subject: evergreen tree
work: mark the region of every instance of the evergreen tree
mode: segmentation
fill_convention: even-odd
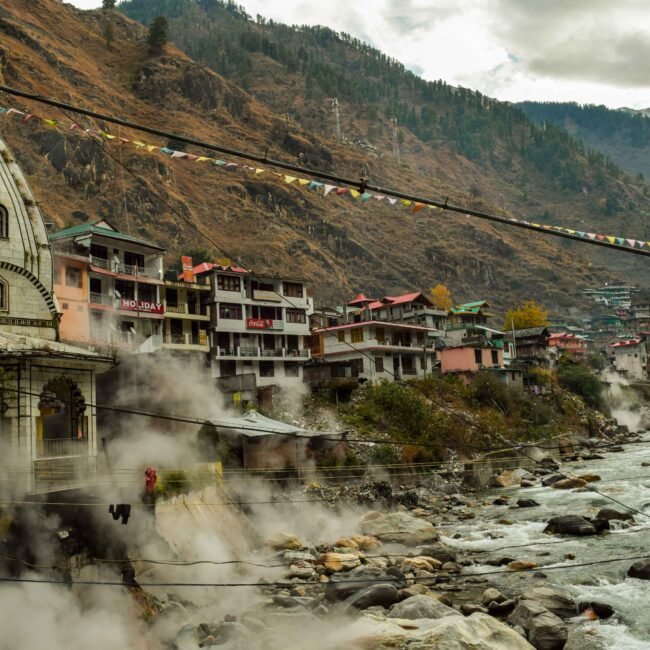
[[[161,54],[168,39],[168,22],[166,16],[157,16],[150,25],[147,41],[149,48],[149,52],[154,55],[158,55]]]
[[[102,0],[102,9],[106,11],[109,11],[114,9],[116,4],[116,0]]]

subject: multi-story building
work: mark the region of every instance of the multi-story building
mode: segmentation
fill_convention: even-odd
[[[211,357],[213,376],[222,379],[244,376],[254,378],[255,387],[298,384],[302,382],[304,365],[310,358],[310,349],[305,345],[310,333],[310,316],[313,309],[312,299],[307,296],[305,284],[299,280],[262,275],[234,266],[209,265],[211,290]]]
[[[450,309],[445,331],[447,336],[459,342],[468,337],[473,335],[476,327],[485,327],[491,315],[488,311],[489,305],[485,300],[462,304],[455,306]]]
[[[114,364],[110,358],[59,342],[57,332],[60,317],[52,291],[52,255],[41,213],[24,176],[4,142],[0,139],[0,436],[5,469],[0,490],[15,493],[52,490],[78,486],[92,479],[96,464],[97,444],[95,397],[96,375]]]
[[[630,379],[643,380],[648,379],[648,366],[649,362],[648,355],[648,344],[644,335],[634,338],[621,341],[617,341],[610,346],[614,355],[614,368],[619,372],[625,375]]]
[[[561,332],[557,333],[551,333],[549,339],[548,343],[550,354],[556,358],[563,354],[578,359],[582,358],[587,354],[588,348],[588,343],[586,339],[569,333]]]
[[[604,305],[608,307],[617,308],[622,308],[626,309],[630,307],[632,302],[632,295],[641,291],[637,287],[619,284],[606,284],[599,288],[582,291],[583,295],[593,299],[596,303]]]
[[[468,383],[478,372],[494,372],[499,379],[507,384],[522,385],[522,369],[512,367],[504,368],[503,353],[503,347],[496,347],[488,338],[482,341],[468,342],[446,347],[438,351],[441,374],[455,374],[461,377],[464,382]]]
[[[421,377],[431,374],[435,363],[435,346],[434,337],[439,334],[438,330],[422,326],[373,320],[315,329],[312,336],[312,355],[316,361],[316,368],[327,368],[328,372],[313,373],[318,383],[338,378],[352,378],[364,381],[395,380]]]
[[[164,249],[119,231],[106,221],[102,221],[70,227],[50,235],[55,257],[54,276],[54,289],[63,313],[61,320],[61,336],[63,340],[80,344],[152,351],[161,347],[164,306],[162,298]]]

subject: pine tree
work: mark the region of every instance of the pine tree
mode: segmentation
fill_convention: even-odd
[[[161,54],[167,41],[168,35],[168,22],[166,17],[162,16],[157,16],[150,25],[147,41],[149,48],[149,52],[153,55]]]
[[[116,0],[102,0],[102,9],[106,11],[109,11],[115,9],[116,4]]]

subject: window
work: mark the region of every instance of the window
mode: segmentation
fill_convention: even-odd
[[[292,362],[285,362],[285,377],[299,377],[300,373],[299,371],[300,367],[298,363]]]
[[[8,311],[9,307],[9,285],[4,279],[0,278],[0,311]]]
[[[239,277],[224,275],[217,275],[217,285],[219,290],[228,291],[235,291],[239,292],[241,288],[240,278]]]
[[[492,350],[491,353],[491,360],[493,365],[498,365],[499,361],[498,352],[497,350]]]
[[[337,332],[338,343],[345,343],[345,330],[342,329]]]
[[[103,293],[102,292],[102,283],[100,279],[96,278],[90,278],[89,285],[90,293],[99,294]]]
[[[138,283],[138,296],[139,300],[150,302],[157,302],[157,287],[154,285]]]
[[[8,223],[9,218],[7,209],[4,206],[0,205],[0,238],[5,238],[6,240],[9,236],[8,229],[9,224]]]
[[[305,310],[297,309],[286,309],[286,322],[291,323],[306,323],[306,315]]]
[[[106,246],[95,244],[91,244],[90,251],[91,256],[97,258],[104,260],[108,260],[108,250]]]
[[[144,271],[144,255],[142,254],[125,251],[124,254],[124,262],[126,266],[138,267],[138,270]]]
[[[259,365],[260,375],[262,377],[274,377],[274,365],[275,365],[273,361],[260,361]]]
[[[78,288],[82,288],[82,275],[80,269],[75,267],[66,267],[65,272],[66,286],[71,287]]]
[[[165,297],[166,295],[166,302],[167,306],[176,307],[178,304],[178,293],[177,289],[170,288],[166,288]]]
[[[133,282],[122,280],[115,280],[115,286],[116,298],[133,299],[135,298],[135,283]]]
[[[382,357],[375,357],[375,370],[378,374],[384,372],[384,358]]]
[[[356,328],[351,330],[351,342],[354,343],[358,343],[364,341],[363,330],[362,328]]]
[[[385,339],[385,332],[384,328],[376,328],[376,338],[379,343],[384,343]]]
[[[238,320],[242,320],[242,306],[238,304],[228,303],[219,303],[219,317],[222,319]]]
[[[475,349],[474,352],[475,359],[475,363],[479,364],[480,366],[482,363],[482,351],[479,349]]]
[[[298,283],[290,282],[283,282],[283,292],[285,296],[290,297],[303,298],[303,288],[302,284]]]

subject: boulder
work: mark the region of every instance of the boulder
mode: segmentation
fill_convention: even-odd
[[[560,481],[564,479],[565,478],[560,475],[555,474],[551,475],[546,477],[547,478],[542,479],[541,484],[544,486],[551,486],[556,482]]]
[[[421,555],[433,558],[443,563],[456,561],[456,556],[454,552],[446,547],[441,545],[427,545],[418,547],[417,552]]]
[[[531,650],[532,646],[523,637],[503,623],[488,615],[481,613],[474,613],[467,617],[457,616],[446,616],[440,619],[423,619],[403,622],[398,619],[363,618],[355,620],[345,634],[346,641],[338,647],[372,648],[376,650],[410,650],[430,648],[449,650]]]
[[[607,619],[614,615],[615,611],[611,605],[594,601],[590,601],[586,602],[580,602],[578,605],[578,610],[581,614],[591,609],[596,618],[601,619]]]
[[[384,542],[394,542],[412,546],[438,540],[438,533],[430,522],[413,516],[409,513],[403,512],[381,513],[374,511],[365,515],[361,521],[361,529],[364,535],[370,535]]]
[[[633,523],[635,521],[633,515],[627,512],[620,512],[612,508],[603,508],[598,511],[596,518],[601,519],[609,521],[616,520],[628,521]]]
[[[533,569],[538,566],[536,562],[528,560],[516,560],[511,562],[506,565],[509,570],[514,571],[525,571]]]
[[[490,602],[495,602],[500,603],[505,601],[508,599],[500,591],[493,587],[490,587],[485,590],[482,596],[482,604],[486,606],[490,604]]]
[[[341,605],[347,610],[353,609],[366,609],[374,606],[389,607],[400,600],[400,595],[398,590],[394,585],[390,584],[381,583],[367,586],[348,597]]]
[[[487,613],[487,609],[483,606],[475,603],[464,603],[460,605],[460,610],[463,615],[468,616],[477,612],[485,614]]]
[[[411,558],[405,558],[401,565],[403,569],[409,568],[414,570],[417,569],[422,569],[431,572],[440,569],[442,562],[431,557],[421,556]]]
[[[578,478],[586,482],[596,482],[601,480],[600,476],[596,474],[586,473],[587,474],[582,474],[577,477]]]
[[[513,626],[519,625],[526,631],[528,640],[532,646],[538,650],[561,650],[565,647],[568,637],[568,631],[562,620],[537,601],[520,600],[515,609],[507,620]]]
[[[571,595],[567,590],[558,587],[544,586],[531,588],[521,596],[521,599],[533,601],[540,603],[555,615],[561,618],[569,618],[576,615],[576,606]]]
[[[300,540],[295,535],[287,533],[280,533],[278,536],[272,539],[268,540],[268,544],[275,550],[300,550],[305,547]]]
[[[575,515],[563,515],[551,518],[543,532],[564,535],[569,535],[584,536],[597,534],[597,528],[591,521],[583,517]]]
[[[446,616],[460,616],[461,614],[456,610],[444,604],[438,600],[425,595],[417,595],[408,598],[392,606],[388,615],[389,618],[395,618],[412,620],[426,618],[437,619]]]
[[[362,565],[346,573],[336,573],[331,576],[325,588],[325,596],[329,601],[343,600],[355,592],[367,587],[370,580],[375,584],[381,584],[385,583],[394,585],[398,588],[404,588],[406,585],[405,581],[395,576],[387,574],[384,570],[374,567]]]
[[[645,559],[637,562],[630,567],[627,573],[627,576],[634,578],[645,580],[650,580],[650,559]]]
[[[509,599],[499,603],[492,601],[488,606],[488,612],[493,616],[504,617],[511,613],[514,609],[516,605],[515,600]]]
[[[520,508],[535,507],[541,505],[536,501],[534,499],[522,498],[517,501],[517,506]]]
[[[533,474],[521,468],[517,468],[519,469],[505,470],[494,479],[495,484],[500,487],[508,487],[521,485],[520,484],[522,480],[530,480],[534,478]]]
[[[587,481],[577,477],[575,478],[563,478],[559,480],[552,483],[552,487],[556,489],[571,489],[583,487],[587,484]]]
[[[340,553],[330,552],[328,553],[324,553],[319,556],[317,563],[325,567],[330,572],[348,571],[355,568],[362,563],[357,555],[349,553]]]

